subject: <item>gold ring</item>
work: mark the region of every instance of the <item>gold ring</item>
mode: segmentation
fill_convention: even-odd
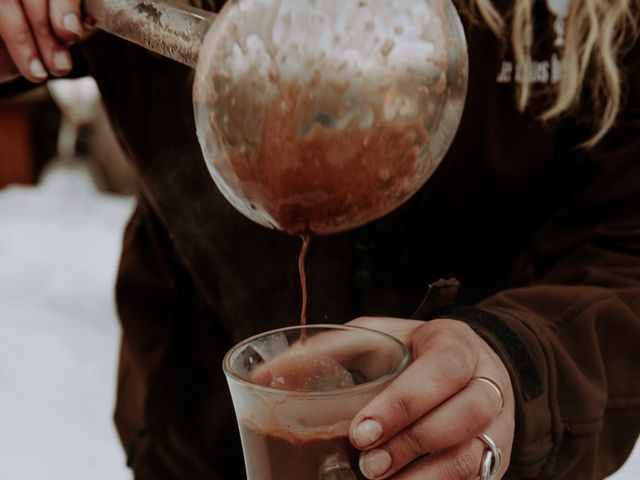
[[[505,405],[505,398],[503,393],[501,389],[497,383],[489,378],[482,376],[472,377],[471,381],[475,380],[489,385],[496,391],[500,398],[500,407],[498,412],[496,416],[500,415]]]

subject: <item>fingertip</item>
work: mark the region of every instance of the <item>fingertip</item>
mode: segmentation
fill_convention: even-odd
[[[71,57],[68,51],[64,50],[55,51],[52,57],[53,71],[54,75],[66,75],[71,71],[72,67],[72,62]]]
[[[351,441],[356,448],[363,449],[371,446],[381,438],[383,434],[383,427],[379,421],[369,418],[365,418],[356,423],[352,428],[350,433]]]
[[[81,39],[84,35],[84,31],[80,17],[78,13],[74,12],[70,12],[63,15],[61,20],[61,24],[62,28],[66,33],[67,35],[71,35],[75,37],[75,41]]]
[[[27,77],[31,80],[37,82],[42,82],[48,78],[48,74],[41,60],[36,57],[29,62],[28,67],[29,71]]]
[[[91,34],[91,29],[88,29],[82,17],[80,2],[79,0],[61,0],[56,2],[50,2],[50,9],[49,16],[50,22],[59,40],[66,44],[72,44],[84,39]]]
[[[360,456],[358,464],[360,470],[367,479],[372,479],[379,478],[387,473],[392,466],[393,460],[390,454],[386,450],[380,449],[375,449],[362,453]]]

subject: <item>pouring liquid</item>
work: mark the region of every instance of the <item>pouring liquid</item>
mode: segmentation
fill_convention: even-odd
[[[300,326],[305,326],[307,322],[306,312],[307,306],[307,286],[305,266],[305,262],[310,240],[310,236],[301,236],[302,240],[302,244],[298,260],[298,267],[300,279],[302,298],[300,321]]]
[[[365,2],[298,0],[239,0],[226,3],[218,15],[165,0],[84,0],[85,13],[95,19],[97,27],[196,69],[194,83],[194,106],[198,139],[211,175],[225,197],[242,213],[259,224],[295,235],[322,235],[353,229],[380,217],[403,203],[425,183],[445,154],[461,116],[466,89],[467,63],[464,33],[455,9],[449,0],[372,0]]]

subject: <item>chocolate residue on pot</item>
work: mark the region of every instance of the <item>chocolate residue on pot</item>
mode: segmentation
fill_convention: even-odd
[[[415,191],[424,177],[421,173],[430,167],[428,159],[420,161],[421,149],[427,142],[428,134],[421,119],[395,117],[392,122],[385,119],[383,112],[374,112],[371,126],[362,127],[357,116],[341,130],[320,115],[306,132],[300,132],[299,116],[310,108],[304,100],[309,96],[300,86],[278,82],[278,93],[267,106],[262,136],[253,148],[230,148],[228,153],[215,160],[226,174],[226,180],[238,190],[253,205],[257,205],[270,216],[274,227],[292,235],[311,235],[332,233],[363,224],[387,213],[404,201]],[[211,128],[229,139],[237,138],[237,131],[227,130],[230,126],[228,121],[214,114],[210,116]],[[225,104],[229,101],[223,95],[218,97],[219,102]],[[225,105],[220,105],[219,111],[230,111]]]
[[[105,29],[113,34],[138,44],[149,50],[195,68],[202,42],[203,32],[199,29],[204,29],[208,25],[194,23],[193,30],[183,31],[173,26],[170,20],[164,19],[161,12],[151,5],[139,3],[133,11],[119,11],[106,18]]]
[[[149,3],[141,2],[134,8],[137,13],[144,13],[154,21],[159,23],[161,14],[159,10],[153,5]]]

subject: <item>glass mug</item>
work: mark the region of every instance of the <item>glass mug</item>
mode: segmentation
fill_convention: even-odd
[[[353,325],[312,325],[288,327],[263,333],[240,342],[228,352],[222,363],[229,386],[240,431],[248,480],[365,480],[358,468],[358,451],[349,443],[348,430],[352,419],[365,405],[403,371],[410,361],[408,349],[400,340],[381,332]]]

